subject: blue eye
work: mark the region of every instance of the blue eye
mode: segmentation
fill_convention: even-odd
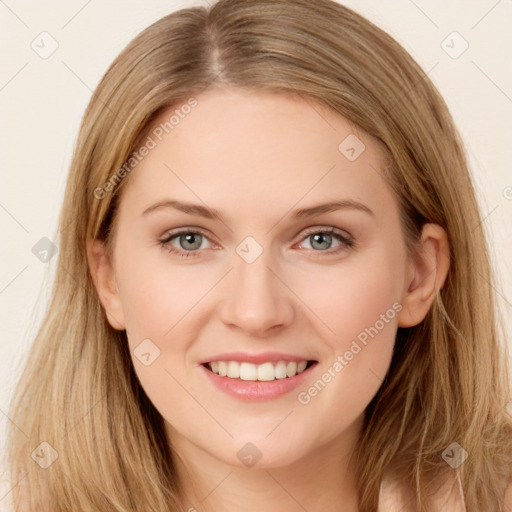
[[[311,250],[316,253],[322,253],[328,255],[337,254],[342,251],[351,248],[355,246],[355,241],[351,236],[334,228],[312,228],[304,234],[302,240],[310,239]],[[177,232],[168,234],[165,238],[159,240],[160,245],[171,253],[175,254],[182,258],[197,256],[201,249],[204,241],[210,239],[202,232],[195,229],[188,229]],[[338,240],[338,246],[332,250],[331,246],[334,240]],[[178,243],[178,247],[170,242],[176,239]]]
[[[316,246],[316,248],[320,250],[314,252],[326,252],[329,254],[337,253],[344,249],[353,247],[355,244],[354,240],[347,234],[346,235],[337,231],[333,228],[329,228],[320,230],[318,228],[314,228],[313,230],[306,233],[305,240],[311,240],[310,244],[312,247]],[[339,246],[333,250],[330,250],[330,247],[325,247],[325,245],[331,245],[334,238],[339,241]],[[318,247],[323,245],[324,247]]]
[[[186,257],[195,256],[198,249],[200,249],[203,241],[208,239],[203,233],[193,230],[184,230],[170,235],[159,241],[161,246],[166,248],[169,252],[178,254],[182,257]],[[179,245],[184,249],[177,248],[170,243],[173,239],[177,239]]]

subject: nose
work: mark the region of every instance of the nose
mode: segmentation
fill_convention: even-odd
[[[261,337],[267,336],[271,330],[289,325],[294,319],[293,292],[287,287],[269,250],[264,250],[260,256],[252,263],[248,263],[236,253],[233,254],[233,269],[226,285],[224,299],[220,307],[220,316],[223,322],[231,328],[240,330],[252,336]]]

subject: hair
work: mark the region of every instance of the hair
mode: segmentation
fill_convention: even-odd
[[[427,511],[431,498],[447,479],[456,477],[462,489],[467,512],[501,511],[505,490],[512,479],[512,422],[506,407],[511,392],[505,354],[505,343],[493,290],[495,281],[464,147],[445,102],[425,72],[394,38],[349,8],[328,0],[222,0],[209,7],[192,7],[171,13],[146,28],[120,53],[100,81],[84,114],[70,168],[58,226],[59,254],[51,297],[11,403],[8,451],[12,482],[20,482],[13,492],[16,510],[159,512],[182,509],[180,489],[163,419],[143,390],[132,368],[126,333],[111,328],[94,286],[86,255],[87,240],[100,239],[112,250],[119,200],[131,176],[126,176],[99,199],[97,193],[126,162],[138,147],[159,114],[207,90],[230,88],[280,93],[325,105],[382,143],[387,155],[384,174],[400,205],[404,240],[412,251],[425,223],[436,223],[446,230],[450,243],[450,266],[446,280],[423,322],[411,328],[398,328],[392,361],[386,378],[365,412],[364,428],[355,457],[361,512],[377,511],[380,485],[388,473],[399,479],[412,495],[411,510]],[[43,470],[29,455],[44,440],[57,451],[58,460]],[[455,441],[470,454],[456,471],[443,460],[442,452]]]

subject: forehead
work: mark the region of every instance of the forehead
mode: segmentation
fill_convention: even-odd
[[[181,109],[186,103],[169,108],[156,119],[148,132],[152,148],[133,171],[126,193],[133,200],[141,203],[164,198],[166,193],[196,202],[198,198],[212,206],[224,205],[236,208],[273,208],[277,205],[290,206],[306,196],[311,200],[329,197],[335,199],[347,195],[358,201],[377,194],[381,203],[393,200],[383,177],[383,168],[386,156],[383,145],[343,117],[325,106],[313,101],[271,92],[250,92],[238,90],[211,90],[195,97],[195,107]]]

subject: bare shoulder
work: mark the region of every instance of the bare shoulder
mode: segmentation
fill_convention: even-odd
[[[405,488],[400,480],[387,477],[382,481],[379,497],[379,505],[378,512],[395,512],[398,510],[401,512],[411,512],[414,510],[415,496],[411,490]],[[433,499],[430,510],[433,512],[466,512],[464,500],[457,479],[445,482]],[[509,511],[507,508],[504,512],[512,512],[512,507]]]
[[[385,478],[382,483],[379,498],[379,505],[378,512],[394,512],[398,510],[401,512],[407,512],[411,511],[412,497],[398,481]],[[452,512],[465,512],[464,499],[462,495],[457,481],[453,481],[451,485],[445,485],[433,503],[435,511]],[[503,512],[512,512],[512,481],[506,490],[504,498],[504,507]]]
[[[378,507],[378,512],[391,512],[399,510],[404,512],[408,512],[411,508],[406,504],[409,501],[406,490],[399,480],[387,476],[383,478],[380,489]]]

